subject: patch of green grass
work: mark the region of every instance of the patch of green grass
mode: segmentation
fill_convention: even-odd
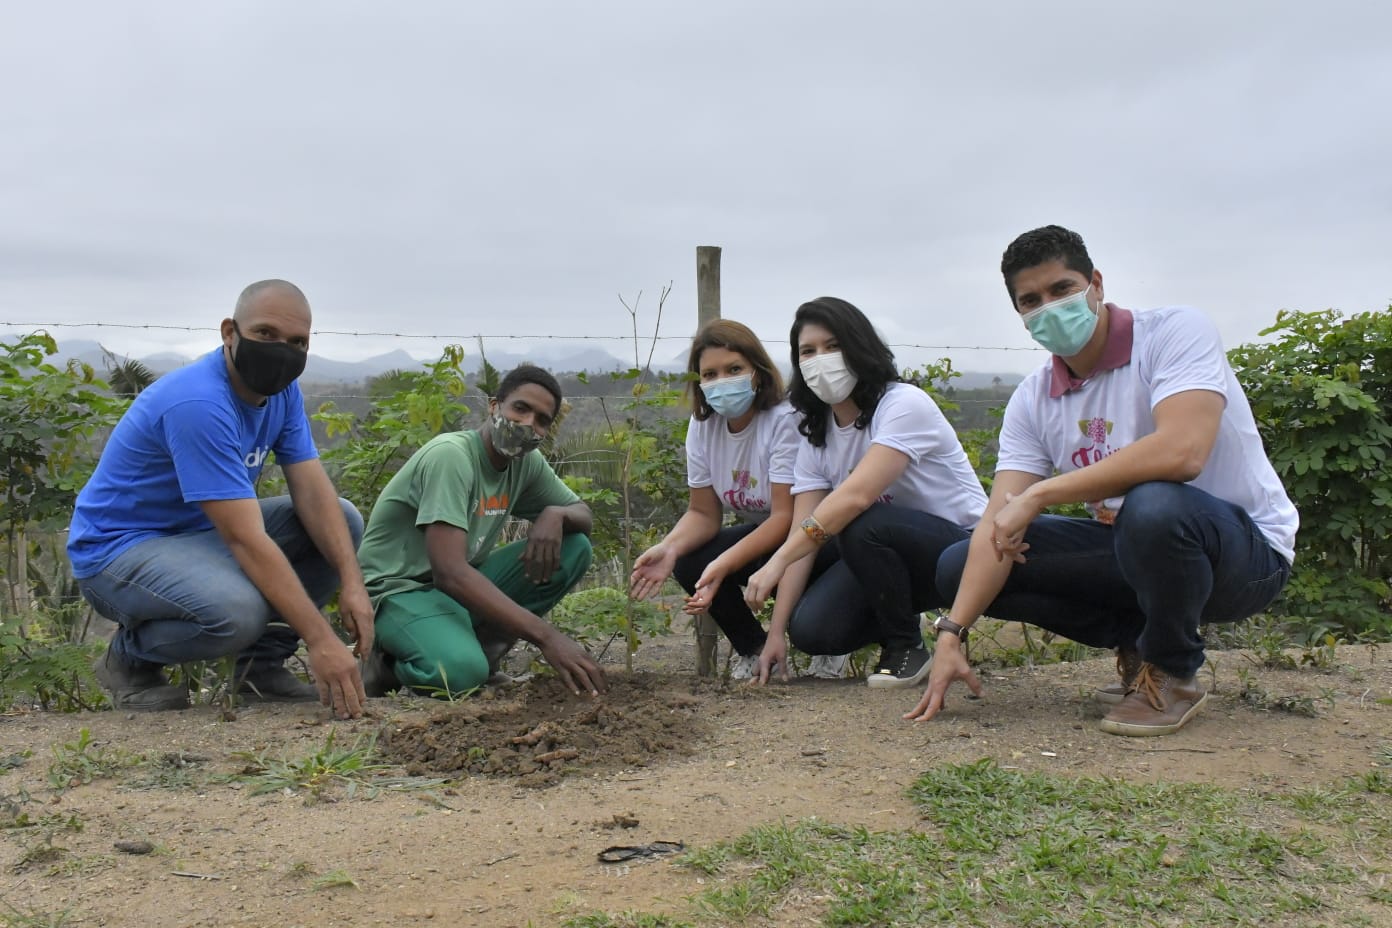
[[[28,750],[23,751],[0,756],[0,775],[7,773],[12,769],[16,769],[24,765],[28,758],[32,756],[32,751]]]
[[[50,867],[46,874],[50,877],[80,877],[87,876],[110,869],[115,866],[115,861],[112,856],[104,854],[69,857]]]
[[[205,777],[199,776],[198,767],[209,759],[203,756],[177,751],[166,753],[143,765],[139,773],[126,781],[125,786],[130,789],[190,789],[198,786]]]
[[[230,779],[253,786],[252,794],[257,795],[284,790],[293,792],[306,789],[314,797],[330,786],[344,786],[352,797],[359,785],[390,766],[376,761],[376,736],[357,738],[350,746],[335,745],[335,732],[331,729],[322,747],[310,754],[299,758],[271,757],[264,753],[241,752],[234,755],[246,762],[244,768]]]
[[[694,923],[664,916],[630,912],[612,916],[608,915],[586,915],[566,920],[563,924],[567,928],[695,928]]]
[[[344,887],[360,889],[360,884],[343,869],[336,869],[315,878],[312,885],[315,890],[321,890]]]
[[[0,897],[0,924],[7,928],[65,928],[69,923],[71,907],[57,913],[51,913],[35,908],[27,907],[19,908],[6,899]]]
[[[55,791],[62,791],[75,786],[88,784],[100,779],[113,777],[121,769],[141,762],[141,757],[116,749],[110,749],[93,741],[89,730],[84,727],[80,731],[77,739],[53,747],[53,759],[48,768],[48,783]]]
[[[991,662],[1004,667],[1030,667],[1039,665],[1081,661],[1108,655],[1111,651],[1086,646],[1059,637],[1047,631],[1041,632],[1023,624],[994,621],[982,621],[972,629],[972,639],[968,646],[968,653],[973,662]],[[1017,627],[1019,635],[1019,644],[1008,641]],[[1034,633],[1039,633],[1040,640],[1036,643]]]
[[[1392,803],[1383,781],[1365,777],[1317,790],[1270,796],[1192,785],[1140,784],[1111,779],[1075,778],[1007,770],[985,761],[941,767],[918,778],[909,791],[924,817],[901,830],[880,832],[810,820],[759,826],[731,841],[688,853],[680,862],[720,883],[690,899],[692,925],[775,924],[795,908],[802,922],[836,926],[1009,925],[1109,928],[1116,924],[1208,926],[1263,925],[1357,925],[1388,916],[1386,888],[1392,856]],[[621,916],[593,915],[565,922],[572,928],[689,924],[629,912]]]
[[[1323,688],[1318,698],[1307,694],[1274,694],[1259,685],[1247,669],[1240,667],[1238,671],[1239,685],[1238,697],[1244,702],[1256,709],[1266,711],[1277,711],[1305,717],[1318,717],[1320,713],[1319,703],[1323,703],[1332,708],[1336,699],[1335,691],[1331,688]]]
[[[243,752],[233,755],[245,761],[242,771],[222,779],[251,785],[253,796],[278,791],[298,792],[302,790],[317,798],[331,787],[343,788],[350,799],[355,797],[361,787],[367,786],[365,795],[370,799],[382,790],[430,789],[446,781],[440,778],[386,776],[381,773],[393,766],[377,761],[376,735],[356,739],[350,746],[335,745],[335,733],[330,730],[323,747],[302,758],[271,757],[264,753]]]

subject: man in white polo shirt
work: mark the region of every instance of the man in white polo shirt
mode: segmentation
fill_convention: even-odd
[[[1087,645],[1116,649],[1121,682],[1098,691],[1098,698],[1113,705],[1101,724],[1102,731],[1135,737],[1178,732],[1207,700],[1195,676],[1205,660],[1200,623],[1245,619],[1268,606],[1289,577],[1298,515],[1267,458],[1248,403],[1227,361],[1216,328],[1200,311],[1184,306],[1133,312],[1104,301],[1103,281],[1078,234],[1054,225],[1021,234],[1005,251],[1000,268],[1016,311],[1034,339],[1053,356],[1015,390],[1004,414],[996,476],[985,515],[970,539],[945,550],[937,569],[939,589],[954,604],[948,617],[937,621],[938,641],[927,691],[906,718],[928,721],[941,711],[949,685],[960,679],[977,695],[982,687],[961,651],[961,640],[980,614],[1033,624]],[[1091,519],[1042,515],[1047,506],[1083,502]]]

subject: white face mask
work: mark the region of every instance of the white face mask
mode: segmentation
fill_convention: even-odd
[[[858,383],[858,379],[846,366],[841,352],[837,351],[816,355],[803,360],[798,365],[803,378],[810,390],[821,400],[829,405],[833,405],[846,399]]]

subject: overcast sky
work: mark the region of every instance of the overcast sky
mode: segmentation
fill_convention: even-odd
[[[723,314],[750,324],[783,360],[790,316],[800,302],[826,293],[856,302],[894,344],[1029,348],[998,276],[1000,252],[1017,233],[1053,221],[1081,231],[1105,280],[1108,299],[1135,308],[1187,302],[1213,314],[1229,346],[1251,339],[1283,309],[1383,310],[1392,300],[1392,6],[1373,2],[822,2],[240,2],[0,3],[0,321],[217,326],[246,282],[276,275],[299,283],[311,297],[316,330],[500,335],[626,335],[631,324],[617,297],[643,293],[639,328],[649,332],[659,290],[673,281],[661,333],[685,338],[695,326],[695,246],[723,245]],[[212,347],[213,332],[53,328],[58,339],[96,339],[129,354]],[[902,361],[949,354],[960,369],[1022,371],[1040,362],[1043,352],[897,348]],[[402,347],[421,357],[438,353],[438,341],[316,335],[314,353],[352,360]],[[498,348],[546,355],[578,343],[495,339]]]

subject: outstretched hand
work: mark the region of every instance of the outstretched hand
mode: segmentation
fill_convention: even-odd
[[[583,692],[596,697],[607,690],[607,683],[603,671],[586,650],[576,642],[560,632],[556,632],[538,645],[543,657],[556,672],[564,685],[576,696]]]
[[[764,685],[768,683],[774,674],[774,668],[778,669],[780,678],[784,682],[789,682],[789,676],[787,666],[787,643],[781,635],[776,636],[770,634],[758,658],[757,670],[751,682],[757,685]]]
[[[644,552],[636,559],[630,580],[630,596],[637,600],[643,600],[657,593],[672,572],[677,558],[675,552],[664,542],[660,542]]]
[[[979,697],[983,694],[983,686],[969,664],[959,645],[946,643],[940,638],[934,653],[927,689],[917,705],[909,712],[904,714],[903,718],[915,721],[930,721],[944,708],[948,689],[955,681],[964,681],[973,695]]]
[[[326,636],[325,641],[312,644],[306,643],[308,662],[323,704],[330,707],[340,719],[361,718],[366,697],[357,660],[343,643],[333,636]]]
[[[695,585],[695,592],[687,598],[683,610],[685,614],[696,615],[709,610],[712,603],[722,584],[725,574],[717,559],[711,562],[705,569]]]
[[[745,585],[745,601],[756,614],[762,609],[766,601],[771,598],[782,578],[783,570],[774,561],[770,561],[752,575]]]

